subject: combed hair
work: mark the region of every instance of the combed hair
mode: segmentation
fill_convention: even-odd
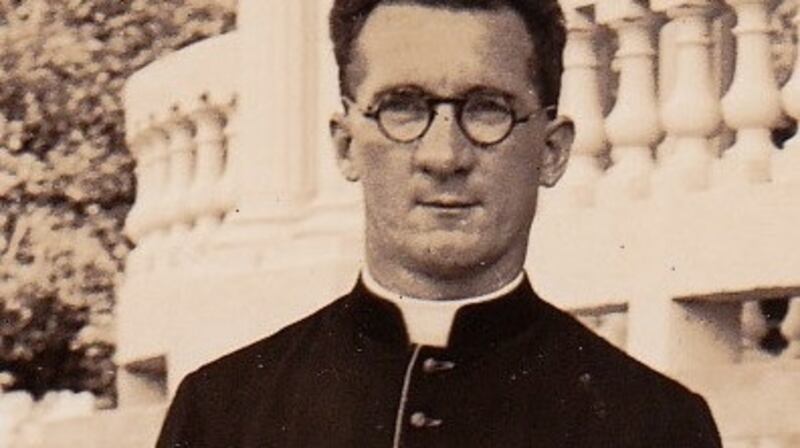
[[[537,88],[543,106],[547,107],[556,105],[559,96],[563,66],[562,57],[566,36],[563,14],[556,0],[335,0],[329,17],[331,37],[339,73],[340,92],[344,95],[350,95],[347,73],[353,58],[353,46],[361,31],[370,13],[380,4],[405,3],[453,9],[491,10],[506,6],[516,12],[524,21],[534,44],[535,57],[531,68],[534,84]]]

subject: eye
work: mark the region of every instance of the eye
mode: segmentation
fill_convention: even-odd
[[[491,125],[496,124],[505,124],[512,118],[513,112],[505,99],[501,97],[481,96],[476,96],[468,99],[464,107],[463,113],[466,121],[474,122]]]
[[[423,98],[417,95],[407,94],[392,94],[383,99],[378,106],[378,113],[382,120],[392,123],[399,124],[423,120],[427,120],[429,112],[427,103]]]

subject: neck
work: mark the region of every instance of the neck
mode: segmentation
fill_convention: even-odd
[[[525,254],[508,254],[496,263],[471,267],[462,269],[458,272],[451,272],[446,275],[436,275],[420,270],[411,269],[399,264],[394,260],[381,260],[367,253],[367,264],[371,278],[380,285],[387,289],[403,296],[429,300],[455,300],[479,296],[491,293],[500,289],[514,280],[522,272]]]

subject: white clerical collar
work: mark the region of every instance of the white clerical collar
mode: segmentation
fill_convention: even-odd
[[[405,296],[389,290],[378,283],[365,265],[362,271],[362,279],[367,289],[378,296],[393,303],[401,310],[410,341],[414,344],[443,347],[447,345],[452,324],[457,311],[464,306],[486,302],[499,298],[509,293],[522,283],[524,276],[524,271],[520,272],[513,280],[494,292],[478,296],[452,300],[429,300]]]

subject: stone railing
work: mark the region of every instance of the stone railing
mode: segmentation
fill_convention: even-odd
[[[578,310],[595,306],[624,305],[643,288],[659,287],[660,294],[671,299],[745,302],[790,297],[800,290],[797,251],[787,249],[800,244],[795,222],[800,222],[800,136],[791,137],[793,123],[800,111],[800,56],[791,43],[798,28],[786,30],[786,24],[800,22],[800,12],[793,1],[741,0],[718,1],[704,0],[564,0],[568,36],[560,111],[576,122],[576,138],[566,176],[554,190],[546,192],[535,232],[531,270],[539,272],[546,289],[552,285],[557,297],[570,297],[565,305]],[[796,343],[797,305],[788,310],[783,333],[789,343]],[[752,340],[759,332],[753,305],[743,306]],[[570,273],[584,274],[585,283],[559,279]],[[797,54],[797,69],[783,62]]]
[[[165,357],[172,345],[165,330],[175,321],[170,299],[178,294],[184,284],[177,275],[202,256],[221,224],[236,208],[236,165],[240,152],[237,136],[240,53],[239,36],[234,32],[200,42],[163,58],[136,73],[128,82],[124,93],[128,144],[136,162],[137,196],[126,222],[126,232],[137,246],[127,260],[126,279],[119,292],[118,311],[119,347],[115,358],[121,366],[118,377],[121,405],[126,406],[164,401]]]
[[[129,80],[125,94],[129,146],[136,160],[137,198],[126,222],[127,233],[138,245],[128,264],[128,275],[176,264],[189,257],[204,235],[208,235],[235,206],[233,170],[231,160],[235,160],[236,138],[238,57],[239,41],[235,32],[207,40],[164,58],[141,71]]]
[[[332,51],[324,45],[328,2],[297,2],[240,0],[236,31],[200,42],[165,57],[137,72],[127,83],[125,93],[128,143],[136,161],[137,197],[126,223],[126,231],[137,246],[128,258],[125,281],[119,292],[119,346],[116,357],[121,367],[118,384],[122,406],[154,403],[176,387],[183,374],[201,362],[282,327],[349,286],[356,269],[343,267],[358,257],[360,216],[356,192],[336,172],[326,123],[339,102]],[[273,305],[257,296],[266,281],[288,296],[306,294],[315,287],[323,292],[316,301],[303,297]],[[287,269],[306,275],[306,269],[317,269],[316,282],[311,289],[304,283],[291,281],[294,274],[275,273]],[[240,307],[249,307],[253,320],[242,319]],[[227,297],[224,309],[220,309],[219,297]],[[208,330],[198,335],[193,328],[202,326]],[[350,277],[329,271],[347,271]]]
[[[676,299],[748,301],[793,296],[800,286],[797,251],[787,250],[800,244],[796,223],[800,218],[800,135],[791,136],[800,107],[800,55],[791,43],[798,29],[785,30],[786,23],[800,23],[800,14],[794,1],[740,0],[719,1],[705,0],[564,0],[568,34],[560,111],[576,121],[576,138],[567,172],[555,190],[546,192],[535,231],[531,269],[540,272],[545,286],[553,285],[559,297],[571,297],[565,304],[576,309],[627,303],[625,297],[637,296],[636,285],[666,287],[661,294]],[[560,281],[558,272],[588,274],[593,290],[584,292],[582,282]],[[796,307],[790,307],[786,337],[793,341]],[[797,54],[796,68],[780,61]],[[790,39],[781,41],[774,36],[789,34]]]
[[[746,184],[789,183],[800,180],[800,137],[789,140],[778,149],[773,130],[782,124],[784,114],[796,120],[800,111],[800,69],[779,90],[773,52],[792,53],[787,41],[773,46],[774,36],[783,23],[774,18],[770,0],[650,0],[564,0],[569,35],[565,58],[564,88],[560,108],[576,121],[578,133],[569,172],[560,188],[573,204],[588,206],[597,203],[633,200]]]

